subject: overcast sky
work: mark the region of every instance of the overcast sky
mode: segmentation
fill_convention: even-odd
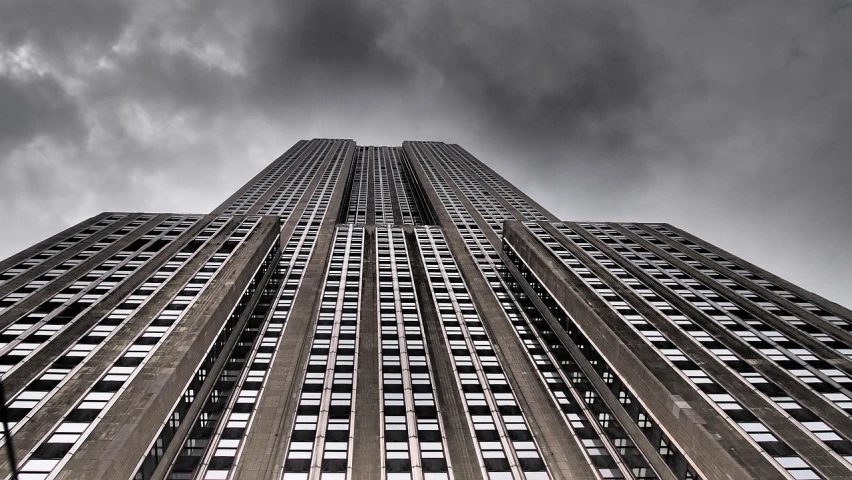
[[[183,0],[179,1],[2,0],[0,10],[0,259],[101,211],[207,212],[300,138],[353,138],[360,144],[400,145],[403,140],[436,140],[458,143],[566,220],[665,221],[681,227],[828,298],[852,308],[852,53],[852,5],[841,0],[628,0],[480,1]]]

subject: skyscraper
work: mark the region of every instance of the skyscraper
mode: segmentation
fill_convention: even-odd
[[[852,313],[668,224],[563,222],[459,146],[435,142],[405,142],[402,147],[360,147],[350,140],[317,139],[299,142],[209,214],[102,213],[0,262],[0,368],[17,470],[22,479],[475,479],[852,479]],[[14,466],[3,456],[0,475],[10,477]]]

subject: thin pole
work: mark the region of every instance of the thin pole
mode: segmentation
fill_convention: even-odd
[[[16,461],[12,439],[8,424],[8,411],[6,405],[6,401],[4,388],[2,383],[0,380],[0,419],[2,419],[3,432],[6,439],[6,447],[7,455],[12,473],[11,480],[18,480],[17,462]]]

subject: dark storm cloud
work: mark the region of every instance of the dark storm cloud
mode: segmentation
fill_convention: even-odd
[[[235,75],[205,63],[200,59],[189,53],[181,51],[167,53],[155,48],[146,47],[127,58],[120,59],[117,63],[122,75],[109,80],[109,91],[120,96],[128,87],[144,100],[170,104],[177,107],[188,107],[219,112],[225,102],[233,98],[233,93],[229,92],[240,79]]]
[[[649,0],[644,2],[571,0],[511,2],[268,0],[247,3],[234,0],[130,1],[67,0],[59,3],[38,1],[0,3],[0,99],[5,113],[0,120],[0,200],[7,232],[0,245],[0,257],[102,210],[207,211],[297,139],[317,136],[354,138],[361,143],[399,144],[404,139],[433,139],[460,143],[565,218],[670,221],[796,281],[850,304],[852,257],[846,254],[845,239],[851,234],[852,120],[852,11],[839,1]]]
[[[424,89],[431,92],[430,102],[448,102],[477,113],[486,129],[547,144],[568,138],[575,142],[621,147],[632,142],[634,117],[650,104],[664,59],[648,47],[635,27],[635,18],[627,6],[614,0],[590,3],[542,0],[494,8],[483,2],[430,2],[428,9],[413,3],[382,4],[374,2],[274,2],[254,32],[249,49],[250,72],[257,86],[256,99],[268,107],[270,98],[339,97],[342,91],[363,93],[377,88],[401,97],[421,95]]]
[[[62,139],[76,138],[85,134],[85,127],[76,103],[66,93],[56,79],[49,75],[38,75],[33,78],[18,79],[0,75],[0,104],[4,113],[0,117],[0,151],[6,150],[27,142],[40,135],[54,135]]]
[[[52,137],[56,140],[76,142],[85,141],[86,125],[77,98],[68,93],[57,74],[57,68],[68,67],[76,56],[97,51],[105,44],[109,44],[118,36],[127,18],[127,8],[119,3],[109,4],[88,0],[72,0],[60,2],[14,0],[0,3],[0,96],[3,114],[0,118],[0,155],[20,145],[38,138]],[[41,58],[37,62],[33,57],[35,51]]]
[[[45,0],[7,0],[0,4],[0,45],[8,49],[13,49],[23,46],[39,49],[41,53],[49,57],[52,62],[63,63],[80,55],[98,51],[105,44],[109,44],[117,38],[129,19],[129,3],[120,1],[108,2],[97,0],[64,0],[60,2]]]
[[[379,45],[380,37],[391,27],[393,19],[386,12],[372,5],[356,1],[339,2],[298,0],[294,2],[274,2],[267,6],[268,11],[258,23],[251,36],[248,51],[248,67],[253,78],[253,98],[263,105],[269,105],[270,99],[305,101],[307,97],[335,96],[342,90],[397,88],[408,80],[408,68]]]
[[[628,4],[616,1],[575,2],[539,0],[495,7],[487,2],[440,2],[409,25],[414,31],[401,44],[410,49],[401,53],[428,63],[430,68],[437,70],[454,96],[479,112],[488,128],[515,137],[548,144],[567,141],[617,148],[630,143],[633,135],[633,118],[651,103],[664,59],[650,49],[636,28],[636,20]]]

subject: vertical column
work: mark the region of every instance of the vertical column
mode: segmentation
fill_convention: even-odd
[[[218,307],[235,299],[228,292],[248,283],[251,273],[245,270],[245,260],[257,254],[257,261],[261,262],[268,246],[278,237],[272,221],[264,222],[263,234],[250,235],[260,219],[244,221],[246,228],[238,227],[193,276],[194,283],[177,294],[168,303],[124,349],[118,344],[119,355],[98,378],[64,416],[24,459],[21,471],[33,474],[58,473],[60,478],[127,478],[133,475],[137,462],[144,454],[174,402],[178,399],[197,362],[213,339],[205,332],[218,330]],[[185,352],[185,361],[175,368],[173,354],[181,350]],[[186,336],[190,331],[195,348],[191,348]],[[217,274],[228,277],[230,281],[218,281]],[[142,413],[128,417],[130,411]],[[239,260],[230,261],[233,257],[243,257]]]
[[[391,197],[391,191],[389,183],[387,165],[385,156],[386,149],[379,147],[369,147],[372,155],[374,155],[374,176],[376,224],[394,224],[394,209]]]
[[[795,422],[790,422],[779,406],[774,405],[743,377],[732,375],[725,365],[702,345],[703,335],[690,328],[692,323],[686,315],[662,298],[647,290],[649,286],[631,273],[622,269],[613,259],[613,252],[589,232],[598,230],[589,223],[586,228],[576,224],[553,224],[553,229],[563,233],[558,238],[571,252],[602,284],[592,287],[625,321],[631,327],[623,330],[638,333],[659,357],[648,357],[648,362],[666,365],[672,371],[679,372],[699,395],[714,409],[707,409],[684,396],[682,410],[707,411],[701,417],[713,417],[706,420],[711,428],[717,417],[724,419],[759,452],[783,465],[781,459],[799,455],[815,469],[830,477],[846,471],[840,456],[831,454],[826,445],[814,437],[808,438],[807,431]],[[666,311],[679,322],[668,321],[661,311]],[[617,278],[609,269],[619,273]],[[804,470],[794,474],[805,474]]]
[[[500,302],[495,293],[496,286],[492,282],[500,283],[499,275],[489,262],[500,258],[488,260],[489,256],[499,257],[493,245],[500,245],[496,232],[504,218],[511,218],[511,214],[499,204],[493,204],[495,217],[487,222],[471,202],[471,197],[478,202],[482,200],[465,195],[457,182],[462,183],[463,172],[442,168],[433,154],[437,150],[419,142],[406,142],[405,147],[411,157],[415,159],[415,170],[424,183],[432,186],[427,192],[434,205],[444,205],[437,213],[439,222],[444,228],[447,244],[473,294],[473,301],[486,319],[486,327],[496,341],[495,351],[502,364],[508,369],[508,382],[518,394],[519,409],[526,412],[534,437],[542,439],[542,454],[551,467],[550,473],[559,476],[571,477],[581,471],[583,475],[593,475],[589,461],[578,441],[572,434],[565,418],[552,408],[545,407],[557,400],[545,386],[542,378],[530,377],[523,374],[535,370],[533,359],[516,334],[509,318],[510,302]],[[564,438],[572,438],[569,443]]]
[[[357,354],[358,308],[360,297],[361,261],[363,250],[363,229],[341,225],[337,230],[327,271],[318,318],[310,345],[310,355],[299,397],[295,420],[283,466],[283,480],[303,479],[305,472],[312,479],[320,479],[320,472],[351,474],[351,463],[354,405]]]
[[[413,282],[412,271],[402,229],[397,227],[380,227],[377,233],[378,271],[381,338],[380,386],[382,399],[381,408],[383,463],[389,478],[425,479],[450,479],[447,444],[434,389],[429,356],[426,351],[423,326]]]
[[[380,349],[379,345],[377,304],[378,292],[378,282],[376,246],[376,230],[374,226],[367,226],[364,232],[363,265],[361,284],[361,299],[359,311],[358,360],[357,368],[358,374],[355,400],[354,437],[352,464],[352,478],[356,480],[369,480],[383,478],[382,464],[376,460],[381,458],[381,436],[379,416],[381,398],[379,384],[380,378],[378,358]]]
[[[487,478],[483,463],[475,444],[476,439],[471,433],[471,427],[462,394],[458,386],[455,369],[450,354],[450,349],[439,326],[440,318],[433,293],[429,285],[429,275],[423,260],[415,231],[411,226],[404,230],[406,247],[410,254],[409,258],[412,268],[412,280],[418,302],[418,313],[423,319],[422,325],[424,332],[425,343],[436,392],[446,439],[453,477],[458,480],[469,480]]]
[[[294,296],[281,305],[285,331],[278,338],[261,390],[252,407],[238,449],[236,465],[232,474],[233,478],[277,479],[281,472],[300,400],[300,378],[310,358],[310,344],[305,337],[312,332],[321,307],[316,294],[324,288],[325,272],[336,230],[336,221],[342,204],[345,186],[340,172],[348,172],[355,153],[355,145],[350,141],[335,141],[328,166],[321,175],[314,177],[308,186],[308,193],[303,196],[282,228],[282,238],[287,239],[283,259],[291,247],[296,248],[296,242],[304,241],[302,250],[309,255],[294,280],[298,286]],[[292,291],[285,285],[282,295],[290,296]]]
[[[755,450],[750,442],[742,438],[733,426],[708,407],[684,376],[672,376],[670,367],[657,360],[658,356],[644,341],[631,334],[632,322],[644,319],[624,301],[612,300],[617,303],[609,306],[592,292],[607,288],[598,275],[598,270],[576,258],[577,253],[558,240],[550,238],[544,224],[531,231],[551,255],[543,255],[530,240],[519,234],[525,229],[512,227],[506,231],[506,242],[516,252],[515,259],[526,270],[531,282],[543,286],[535,293],[548,303],[565,319],[562,328],[583,357],[595,367],[596,373],[620,404],[627,408],[635,422],[676,478],[691,478],[699,468],[702,477],[746,469],[752,473],[742,472],[743,477],[780,478],[784,475],[771,460]],[[728,453],[729,447],[735,447],[735,456]],[[613,292],[601,291],[600,295],[611,296]],[[748,462],[740,462],[739,458],[748,458]]]
[[[382,160],[384,164],[384,169],[388,184],[387,192],[391,207],[393,216],[393,224],[405,224],[402,207],[400,203],[404,198],[399,196],[399,179],[395,174],[394,164],[395,160],[394,152],[393,148],[387,147],[381,147],[377,150],[381,151]]]
[[[79,339],[65,343],[53,342],[34,354],[33,358],[19,370],[10,374],[7,380],[13,385],[20,385],[20,392],[8,399],[11,426],[15,434],[15,447],[22,452],[31,451],[68,410],[69,405],[74,405],[105,369],[114,362],[115,357],[146,324],[146,320],[157,314],[167,301],[179,291],[188,279],[218,247],[219,239],[211,245],[205,245],[219,235],[228,222],[228,218],[214,219],[207,218],[204,223],[204,229],[187,238],[178,237],[177,245],[188,242],[184,248],[143,280],[140,286],[123,302],[98,318]],[[8,468],[3,457],[0,461],[0,472]]]
[[[517,402],[494,350],[494,346],[484,328],[480,315],[474,307],[470,294],[440,232],[434,229],[422,228],[417,230],[418,243],[439,314],[444,340],[450,348],[459,388],[463,393],[466,413],[477,439],[476,445],[489,477],[500,477],[502,472],[509,472],[516,478],[536,477],[547,471],[524,415]]]

